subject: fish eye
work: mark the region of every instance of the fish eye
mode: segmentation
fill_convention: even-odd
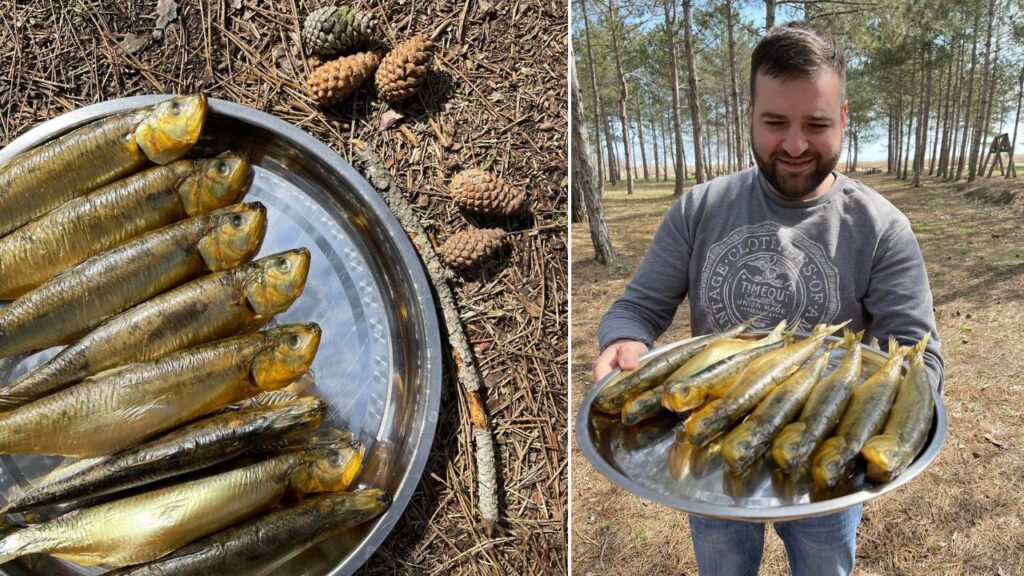
[[[339,453],[333,453],[329,460],[331,465],[335,467],[340,466],[343,462]]]
[[[232,217],[231,222],[232,226],[236,228],[241,228],[244,222],[244,218],[240,215],[237,214]]]
[[[298,349],[301,343],[299,336],[292,334],[287,338],[286,345],[290,348],[294,349]]]
[[[228,167],[227,162],[221,161],[217,164],[216,169],[219,174],[223,176],[228,174]]]
[[[174,101],[169,105],[169,110],[171,114],[177,116],[181,111],[181,107],[180,102]]]
[[[283,258],[278,261],[277,266],[278,270],[286,273],[291,270],[291,264],[289,260],[285,258]]]

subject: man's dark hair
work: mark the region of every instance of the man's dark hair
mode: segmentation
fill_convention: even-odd
[[[754,48],[751,59],[750,90],[752,100],[755,93],[755,79],[759,71],[770,77],[785,80],[814,77],[820,71],[831,70],[838,74],[841,84],[843,94],[845,94],[845,75],[846,61],[842,48],[829,33],[805,21],[794,21],[772,28],[762,40]]]

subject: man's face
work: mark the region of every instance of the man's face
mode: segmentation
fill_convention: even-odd
[[[835,72],[826,71],[809,78],[782,80],[759,73],[755,79],[755,97],[749,108],[751,124],[751,141],[756,162],[768,182],[781,197],[788,200],[804,200],[813,198],[825,192],[831,182],[828,178],[838,161],[841,150],[842,134],[846,125],[847,103],[843,101],[839,76]]]

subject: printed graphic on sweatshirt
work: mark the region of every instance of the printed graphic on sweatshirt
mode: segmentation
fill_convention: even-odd
[[[713,245],[704,264],[701,283],[702,311],[715,331],[722,331],[731,326],[758,315],[763,317],[753,326],[759,329],[772,327],[785,318],[789,327],[798,325],[798,330],[809,331],[817,323],[831,323],[839,312],[838,271],[827,257],[823,247],[792,228],[786,228],[769,221],[737,229],[723,240]]]

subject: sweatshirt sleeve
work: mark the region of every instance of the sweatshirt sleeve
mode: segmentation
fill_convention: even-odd
[[[679,306],[687,294],[688,272],[692,248],[689,220],[692,216],[686,212],[692,208],[687,202],[692,196],[692,191],[677,202],[668,212],[653,239],[642,262],[627,287],[623,295],[614,302],[603,318],[598,329],[600,350],[619,340],[636,340],[644,343],[650,348],[656,338],[668,328]]]
[[[888,338],[891,334],[903,345],[911,345],[919,341],[927,332],[931,335],[925,351],[924,359],[932,385],[942,392],[944,381],[944,365],[941,353],[941,344],[937,330],[933,307],[933,301],[924,261],[918,242],[907,221],[903,220],[894,226],[893,231],[881,240],[873,266],[870,281],[863,303],[868,316],[871,335],[877,338],[883,350],[888,348]]]

